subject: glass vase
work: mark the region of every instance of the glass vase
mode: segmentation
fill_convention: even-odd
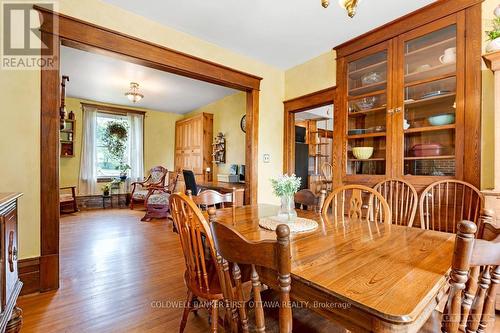
[[[297,213],[295,209],[294,195],[289,195],[285,196],[281,196],[281,205],[279,210],[278,215],[279,218],[287,221],[288,222],[294,221],[297,217]]]

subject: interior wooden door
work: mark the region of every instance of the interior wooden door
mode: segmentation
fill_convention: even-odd
[[[345,100],[339,103],[342,109],[344,130],[343,173],[347,182],[366,183],[374,183],[391,175],[392,124],[391,113],[393,101],[392,91],[393,83],[393,41],[391,40],[346,57],[344,64],[344,80],[342,89],[346,90]]]
[[[396,81],[394,94],[397,101],[394,116],[394,135],[395,175],[403,177],[417,185],[424,186],[440,179],[453,178],[462,179],[463,175],[464,99],[464,79],[465,57],[465,18],[463,12],[455,14],[421,27],[398,37],[397,44],[397,60]]]
[[[189,148],[190,160],[190,164],[191,168],[195,174],[202,174],[203,172],[202,148],[203,144],[203,115],[191,119],[190,124],[190,144]]]

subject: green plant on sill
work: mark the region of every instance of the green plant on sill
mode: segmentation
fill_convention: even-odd
[[[119,172],[121,173],[125,173],[132,168],[129,165],[124,163],[120,163],[120,165],[116,168],[121,171]]]
[[[104,193],[105,192],[109,192],[110,188],[111,187],[109,183],[106,184],[101,187],[102,192]]]

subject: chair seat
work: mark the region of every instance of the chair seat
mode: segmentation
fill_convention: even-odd
[[[144,200],[148,194],[148,190],[135,190],[133,194],[133,199]]]
[[[293,332],[322,333],[345,333],[349,331],[342,327],[325,318],[311,310],[301,306],[293,307],[292,313],[293,315]],[[279,306],[264,307],[265,316],[266,332],[279,332]],[[263,304],[278,304],[279,300],[279,294],[273,290],[269,290],[262,293],[262,298]],[[256,331],[254,316],[255,313],[252,308],[249,312],[250,333]]]
[[[168,205],[168,203],[170,195],[169,193],[156,193],[151,195],[150,195],[148,199],[148,204],[159,205]]]
[[[73,194],[61,194],[60,197],[60,201],[61,203],[66,202],[70,202],[74,201],[74,199],[72,195]]]

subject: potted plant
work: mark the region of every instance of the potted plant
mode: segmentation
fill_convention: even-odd
[[[103,196],[109,196],[110,194],[110,184],[106,184],[102,186],[101,189],[103,193]]]
[[[128,174],[128,170],[132,169],[131,168],[128,164],[122,163],[119,164],[118,168],[120,171],[120,177],[121,181],[125,181],[127,178]]]
[[[295,208],[294,196],[297,192],[300,187],[301,182],[301,178],[296,176],[295,174],[289,175],[286,174],[276,178],[270,180],[272,185],[274,194],[279,197],[281,201],[281,205],[278,214],[279,217],[284,219],[289,222],[290,222],[296,219],[297,215]]]
[[[494,13],[495,17],[491,21],[491,25],[492,29],[486,32],[488,43],[486,46],[486,50],[487,52],[491,52],[500,50],[500,5],[495,9]]]

